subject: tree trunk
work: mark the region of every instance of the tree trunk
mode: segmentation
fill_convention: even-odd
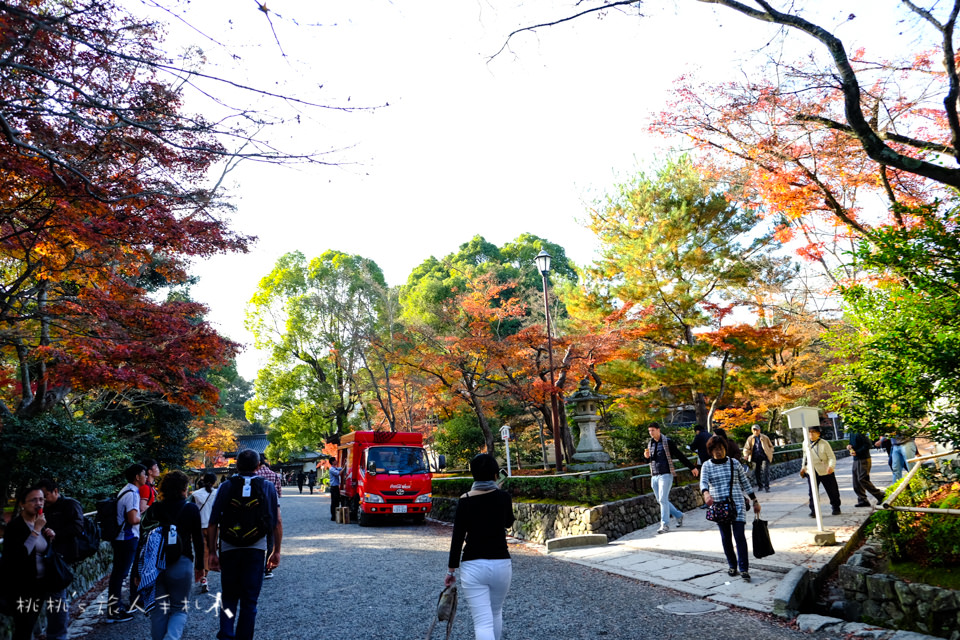
[[[693,390],[692,392],[696,413],[697,421],[700,426],[709,431],[709,421],[708,410],[703,393],[697,390]]]
[[[575,445],[572,438],[572,434],[566,419],[566,413],[565,404],[562,400],[562,398],[558,398],[559,415],[562,440],[567,465],[573,461],[573,457],[576,452]]]

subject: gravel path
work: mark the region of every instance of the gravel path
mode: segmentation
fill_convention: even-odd
[[[326,494],[302,495],[285,488],[281,504],[285,528],[282,559],[273,579],[265,582],[258,606],[257,637],[272,640],[335,638],[339,640],[411,640],[424,637],[433,614],[446,566],[451,527],[431,522],[425,525],[398,523],[362,528],[356,525],[337,525],[329,520],[329,499]],[[796,632],[778,621],[742,611],[727,610],[706,615],[674,615],[657,608],[659,604],[699,602],[695,598],[582,566],[554,560],[533,547],[519,544],[510,546],[514,562],[513,582],[504,613],[504,640],[569,640],[601,637],[660,640],[695,637],[812,640],[826,636]],[[214,605],[213,597],[198,594],[184,636],[185,640],[211,640],[218,630],[215,613],[202,611]],[[96,624],[86,637],[98,640],[149,639],[149,623],[140,615],[124,624]],[[466,640],[474,638],[467,604],[461,602],[452,638]],[[219,574],[211,574],[211,592],[219,591]],[[442,623],[438,623],[433,638],[443,638]]]

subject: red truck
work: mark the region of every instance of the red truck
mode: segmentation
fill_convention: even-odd
[[[345,506],[350,506],[351,518],[366,527],[375,516],[409,517],[423,523],[432,506],[432,476],[420,433],[373,431],[356,431],[342,436],[338,450],[337,466],[344,468],[341,480],[341,498]],[[439,456],[439,469],[444,467],[444,456]]]

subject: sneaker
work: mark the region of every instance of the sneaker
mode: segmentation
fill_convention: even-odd
[[[814,512],[810,512],[809,514],[809,518],[815,518],[816,516]]]
[[[738,569],[734,568],[729,568],[728,571],[728,575],[732,577],[739,575]]]
[[[708,505],[704,504],[703,504],[699,506],[699,509],[704,510],[708,508]]]
[[[267,570],[264,575],[264,579],[270,579],[274,577],[273,574],[272,570]]]
[[[129,621],[133,619],[133,615],[129,611],[123,610],[119,610],[112,613],[108,613],[106,620],[107,623],[118,623],[125,622]]]
[[[679,528],[683,526],[683,516],[682,516],[678,518],[677,517],[676,526],[678,528]]]
[[[855,507],[871,507],[871,503],[866,500],[862,500],[864,501],[858,501],[855,505]]]
[[[769,486],[765,488],[765,492],[768,493],[770,493],[770,488]]]
[[[832,515],[841,515],[841,510],[838,508],[834,508],[832,511]]]
[[[207,578],[202,578],[200,585],[200,593],[208,593],[209,590]]]
[[[665,524],[661,524],[660,528],[657,530],[657,534],[663,534],[668,532],[669,531],[669,527]]]
[[[751,582],[751,577],[749,573],[745,571],[740,574],[742,578],[745,582]]]

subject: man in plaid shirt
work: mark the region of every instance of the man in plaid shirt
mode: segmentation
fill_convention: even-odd
[[[269,468],[267,459],[264,453],[260,453],[260,464],[255,473],[266,480],[272,482],[276,489],[278,497],[282,497],[282,487],[281,476]]]
[[[260,453],[260,464],[254,474],[261,477],[266,481],[272,482],[276,489],[278,500],[278,522],[282,523],[282,519],[280,515],[279,499],[282,494],[282,484],[280,475],[273,471],[269,468],[267,459],[264,453]],[[267,551],[264,558],[269,558],[272,552],[273,544],[272,535],[267,535]],[[265,568],[264,578],[269,579],[273,577],[272,569]]]

